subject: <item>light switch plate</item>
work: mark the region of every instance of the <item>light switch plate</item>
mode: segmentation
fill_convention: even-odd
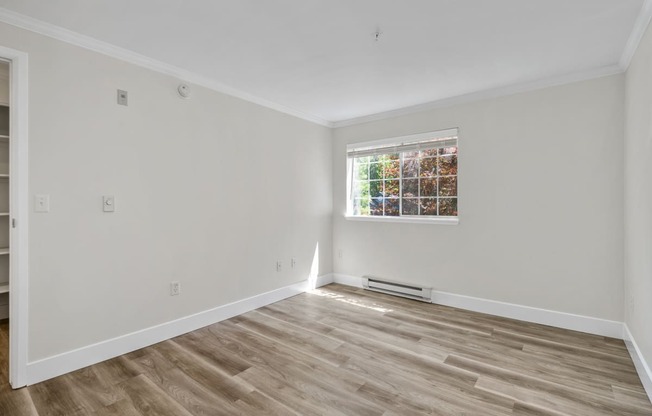
[[[106,212],[114,212],[115,210],[115,197],[111,195],[107,195],[103,196],[103,211]]]
[[[37,194],[34,198],[34,211],[40,213],[46,213],[50,211],[49,195]]]

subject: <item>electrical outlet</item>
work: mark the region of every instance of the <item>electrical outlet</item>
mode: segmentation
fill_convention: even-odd
[[[176,296],[180,294],[180,283],[178,282],[171,282],[170,285],[170,296]]]
[[[296,258],[292,257],[294,258],[291,258],[291,268],[295,268],[297,263]]]
[[[277,272],[281,272],[282,270],[282,263],[281,261],[277,261],[276,264],[276,270]]]

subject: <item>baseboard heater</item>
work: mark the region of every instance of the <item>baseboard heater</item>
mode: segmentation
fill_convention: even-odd
[[[362,276],[364,289],[407,298],[424,302],[431,303],[431,288],[418,287],[413,285],[385,280],[370,276]]]

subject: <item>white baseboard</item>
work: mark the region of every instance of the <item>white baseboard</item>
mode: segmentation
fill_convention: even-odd
[[[328,284],[334,283],[334,278],[333,274],[328,274],[321,276],[317,277],[315,287],[319,287],[324,286]]]
[[[341,274],[335,274],[334,272],[333,277],[334,283],[361,288],[363,287],[362,281],[361,277],[354,276]]]
[[[621,339],[623,326],[622,322],[608,320],[592,317],[538,308],[492,300],[454,294],[444,292],[432,291],[432,302],[438,304],[504,317],[561,328],[609,337]]]
[[[647,394],[652,402],[652,371],[641,352],[630,331],[626,323],[623,325],[623,332],[622,336],[634,363],[635,367]]]
[[[432,290],[432,302],[437,304],[504,317],[578,331],[621,339],[623,334],[623,326],[622,322],[613,321],[532,307],[486,299],[448,293]],[[334,274],[334,282],[355,287],[362,287],[362,277]]]
[[[316,278],[313,283],[310,279],[291,285],[215,308],[108,340],[33,362],[27,363],[27,384],[31,385],[136,350],[192,331],[227,319],[310,290],[312,286],[317,287],[333,282],[333,275],[327,274]]]

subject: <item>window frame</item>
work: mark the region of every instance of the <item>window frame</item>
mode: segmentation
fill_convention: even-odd
[[[354,221],[375,222],[411,223],[432,224],[457,225],[460,217],[459,208],[459,166],[460,162],[459,141],[459,128],[448,129],[370,141],[347,144],[346,149],[346,206],[345,219]],[[424,216],[414,215],[402,216],[403,192],[402,193],[403,184],[403,152],[399,152],[399,160],[401,160],[401,174],[399,184],[400,189],[399,198],[399,216],[353,215],[353,200],[355,199],[352,194],[354,165],[354,157],[349,157],[349,152],[377,148],[387,147],[387,154],[392,153],[392,145],[398,146],[404,143],[409,143],[429,140],[446,139],[454,136],[457,140],[456,146],[458,150],[457,155],[457,161],[458,171],[456,175],[457,187],[457,194],[456,196],[458,212],[457,216]]]

